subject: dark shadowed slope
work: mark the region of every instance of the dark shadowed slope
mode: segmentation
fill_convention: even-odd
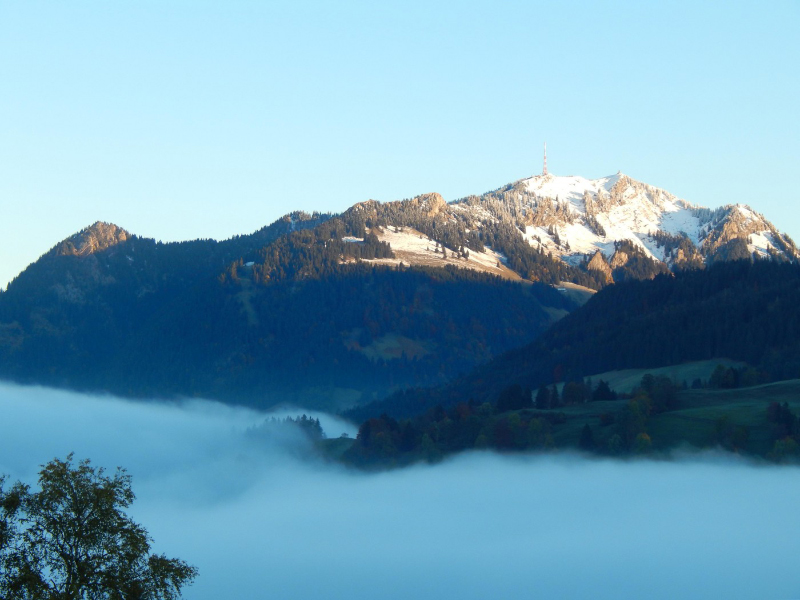
[[[296,231],[270,237],[163,244],[133,236],[113,226],[99,224],[64,242],[20,275],[0,297],[0,376],[17,381],[141,396],[204,396],[262,407],[286,401],[334,410],[376,398],[402,387],[439,384],[510,348],[529,342],[556,318],[574,308],[575,303],[548,285],[515,283],[445,262],[442,268],[375,267],[362,260],[392,250],[381,242],[350,243],[342,241],[347,232],[340,223],[305,231],[293,220],[280,222]]]
[[[595,374],[618,369],[659,367],[691,361],[723,357],[743,361],[762,370],[771,381],[800,376],[800,269],[797,265],[745,260],[718,264],[704,271],[689,271],[645,281],[633,281],[604,288],[585,305],[554,325],[549,331],[529,345],[509,352],[446,386],[434,389],[407,391],[349,414],[358,421],[386,412],[395,416],[418,414],[438,404],[449,406],[472,399],[479,403],[496,400],[502,390],[516,383],[533,391],[541,385],[575,380]]]

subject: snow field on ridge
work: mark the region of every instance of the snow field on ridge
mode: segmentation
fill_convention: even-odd
[[[404,265],[443,267],[447,265],[453,265],[460,268],[465,268],[500,276],[507,279],[516,280],[523,280],[520,276],[506,266],[507,258],[501,254],[487,247],[484,253],[469,250],[469,259],[457,258],[453,255],[458,249],[446,248],[449,256],[446,260],[442,258],[441,252],[435,252],[436,242],[414,229],[409,227],[388,226],[381,230],[375,229],[374,232],[381,241],[388,242],[397,258],[372,259],[362,261],[372,264],[399,265],[402,261]]]

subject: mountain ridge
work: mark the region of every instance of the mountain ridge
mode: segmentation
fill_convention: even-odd
[[[613,175],[591,180],[580,176],[539,175],[519,180],[495,191],[505,192],[504,199],[518,225],[525,228],[524,235],[527,240],[573,264],[578,264],[583,256],[600,251],[608,260],[614,255],[614,242],[631,241],[649,257],[672,266],[688,260],[688,256],[677,253],[674,238],[685,237],[705,259],[714,254],[724,243],[745,236],[749,252],[767,256],[772,251],[792,260],[800,259],[800,253],[791,239],[782,233],[761,214],[744,204],[729,204],[712,210],[677,197],[664,189],[649,185],[619,172]],[[468,202],[468,198],[454,201],[457,205]]]
[[[793,261],[800,260],[800,252],[791,238],[747,204],[729,204],[713,209],[691,203],[664,190],[618,173],[593,180],[578,176],[537,175],[519,180],[478,196],[472,195],[446,202],[438,192],[423,193],[408,199],[384,202],[373,200],[357,202],[341,214],[309,217],[300,211],[289,212],[274,223],[249,235],[237,236],[214,243],[225,244],[238,239],[251,238],[266,243],[301,228],[314,227],[331,217],[356,219],[364,224],[362,234],[375,233],[379,241],[402,243],[397,234],[408,226],[432,248],[427,254],[418,251],[406,254],[404,263],[410,266],[434,266],[429,252],[443,250],[465,260],[457,265],[492,273],[485,265],[470,264],[463,247],[485,252],[485,246],[476,239],[469,245],[468,236],[491,225],[506,224],[517,228],[522,239],[534,250],[572,267],[595,274],[598,287],[612,282],[634,254],[673,270],[683,268],[701,268],[719,260],[742,258],[746,255]],[[53,249],[60,253],[81,256],[88,255],[135,236],[115,224],[97,222],[62,241]],[[498,266],[494,273],[511,279],[538,279],[512,265],[506,269],[507,257],[503,250],[495,248],[484,262],[494,261]],[[438,221],[454,223],[461,227],[460,244],[449,244],[432,230]],[[420,217],[434,225],[431,229],[414,227]],[[275,228],[276,224],[284,225],[277,235],[263,235],[266,230]],[[399,265],[401,259],[374,263]],[[664,270],[657,266],[650,268],[651,276]],[[251,252],[242,262],[256,262]],[[349,241],[360,242],[364,237],[351,236]],[[386,234],[387,225],[394,229]]]
[[[142,396],[205,396],[263,407],[288,398],[321,408],[339,408],[371,401],[401,389],[439,384],[532,339],[609,283],[640,279],[737,259],[765,256],[778,262],[797,262],[797,251],[792,241],[754,211],[744,208],[702,209],[620,174],[594,181],[583,178],[526,178],[486,193],[449,202],[435,192],[393,202],[363,201],[336,215],[292,212],[251,234],[226,239],[168,243],[138,237],[113,224],[97,222],[63,241],[22,272],[0,296],[0,376],[20,381]],[[693,225],[690,233],[680,229],[680,223]]]

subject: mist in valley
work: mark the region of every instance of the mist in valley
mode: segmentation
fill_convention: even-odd
[[[152,534],[155,550],[197,565],[200,575],[183,597],[201,600],[223,598],[478,598],[501,597],[615,598],[626,597],[669,598],[800,598],[795,551],[799,517],[800,469],[748,463],[725,455],[705,454],[658,462],[593,460],[570,454],[511,456],[482,453],[463,454],[443,463],[377,473],[361,473],[313,457],[307,440],[288,431],[254,435],[267,417],[306,414],[319,418],[327,436],[355,435],[356,427],[333,417],[292,410],[267,413],[196,400],[177,403],[138,402],[47,389],[0,384],[0,473],[34,484],[40,465],[72,452],[110,470],[121,465],[130,472],[137,497],[130,514]]]

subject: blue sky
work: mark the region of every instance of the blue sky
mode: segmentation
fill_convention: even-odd
[[[293,209],[340,211],[364,199],[392,200],[437,190],[448,200],[488,190],[541,170],[542,141],[547,141],[550,172],[597,177],[620,171],[702,205],[747,202],[797,240],[800,236],[797,177],[800,158],[798,2],[743,3],[557,2],[228,2],[15,2],[0,0],[0,286],[62,239],[97,220],[111,221],[137,234],[166,241],[249,233]]]

